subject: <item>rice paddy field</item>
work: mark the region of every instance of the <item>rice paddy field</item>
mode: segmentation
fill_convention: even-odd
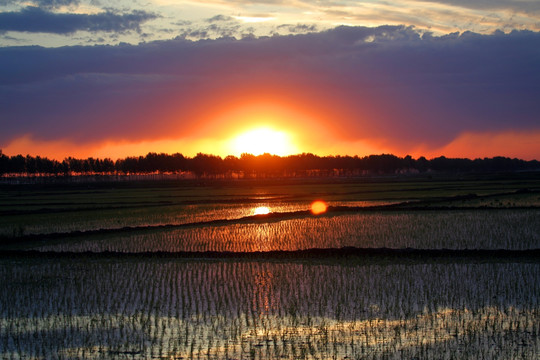
[[[0,359],[447,359],[539,359],[540,350],[540,177],[536,174],[517,174],[460,179],[397,178],[238,181],[120,182],[0,185]],[[324,211],[311,211],[315,200],[326,204]]]

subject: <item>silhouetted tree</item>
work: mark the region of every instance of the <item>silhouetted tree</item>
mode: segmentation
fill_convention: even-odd
[[[199,153],[194,158],[185,157],[179,153],[171,155],[160,153],[149,153],[145,156],[128,157],[114,161],[108,158],[102,159],[89,158],[85,159],[66,158],[61,163],[47,158],[17,155],[9,157],[0,151],[0,175],[11,174],[22,176],[44,175],[65,176],[81,174],[138,174],[191,172],[199,177],[230,177],[234,174],[242,174],[246,177],[321,176],[370,174],[395,174],[414,170],[422,173],[428,171],[455,173],[460,172],[502,172],[526,170],[540,170],[540,164],[537,160],[528,161],[499,157],[479,159],[447,158],[443,156],[428,160],[424,156],[415,160],[409,155],[401,158],[391,154],[372,155],[361,158],[357,156],[330,156],[322,157],[309,153],[281,157],[267,153],[256,156],[245,153],[238,157],[228,156],[224,159],[218,156]]]

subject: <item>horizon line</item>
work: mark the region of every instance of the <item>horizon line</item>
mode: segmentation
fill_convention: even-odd
[[[321,155],[310,152],[305,152],[286,155],[279,155],[266,152],[261,154],[243,153],[238,156],[231,154],[225,156],[203,152],[199,152],[195,155],[191,156],[178,152],[171,153],[150,151],[143,155],[130,155],[116,158],[108,157],[91,156],[85,157],[77,157],[67,156],[61,159],[39,155],[22,154],[8,155],[0,148],[0,156],[4,156],[12,158],[21,156],[25,158],[29,157],[62,162],[69,159],[80,160],[94,159],[95,160],[107,160],[116,161],[135,158],[144,158],[150,155],[165,156],[171,156],[180,155],[187,159],[193,159],[199,156],[205,156],[223,159],[231,158],[241,159],[245,157],[253,157],[257,158],[266,157],[281,158],[279,159],[302,156],[312,156],[320,158],[356,158],[360,159],[375,156],[391,156],[401,159],[405,159],[409,157],[413,160],[417,160],[424,159],[429,161],[442,158],[449,159],[470,160],[472,161],[477,160],[494,159],[501,158],[529,162],[540,161],[540,159],[536,158],[528,160],[521,158],[502,155],[478,157],[449,157],[443,154],[433,157],[428,158],[423,155],[416,157],[409,154],[402,156],[396,155],[390,152],[374,153],[368,155],[350,154]]]

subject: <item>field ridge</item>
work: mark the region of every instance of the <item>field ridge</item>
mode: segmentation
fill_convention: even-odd
[[[392,261],[392,263],[409,262],[429,262],[433,261],[458,262],[470,261],[475,262],[523,262],[540,263],[540,249],[520,250],[494,249],[427,249],[405,248],[371,248],[343,247],[341,248],[313,248],[302,250],[284,250],[241,252],[225,251],[187,251],[169,252],[165,251],[135,252],[120,252],[112,251],[94,252],[88,251],[82,252],[23,250],[0,250],[0,258],[7,258],[12,259],[21,257],[28,258],[65,258],[100,259],[104,258],[125,259],[159,258],[164,259],[208,259],[223,260],[230,259],[261,260],[303,260],[314,259],[341,260],[345,258],[372,261]]]

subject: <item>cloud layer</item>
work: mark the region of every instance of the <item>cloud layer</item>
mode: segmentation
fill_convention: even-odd
[[[436,37],[419,33],[412,28],[400,26],[384,26],[376,28],[340,27],[316,33],[240,40],[230,39],[191,41],[180,39],[132,45],[50,48],[30,47],[0,48],[0,148],[17,139],[30,137],[38,141],[72,141],[82,145],[104,141],[144,141],[195,136],[218,137],[233,125],[234,119],[223,114],[258,102],[292,109],[305,115],[303,119],[283,121],[298,129],[314,124],[332,130],[332,140],[341,142],[376,141],[387,147],[405,152],[414,148],[432,149],[443,148],[464,133],[538,132],[540,108],[540,33],[524,31],[486,35],[467,33]]]
[[[134,44],[141,42],[170,39],[180,36],[190,40],[213,39],[221,37],[233,37],[238,38],[295,34],[313,32],[332,28],[338,25],[375,27],[382,25],[405,25],[440,35],[455,32],[471,31],[487,35],[498,29],[508,33],[513,30],[540,31],[540,1],[530,0],[400,0],[387,1],[371,0],[313,1],[309,0],[285,1],[249,0],[224,1],[220,0],[199,1],[179,0],[173,1],[151,0],[143,3],[127,0],[27,0],[0,0],[0,46],[39,45],[47,47],[69,45],[117,44],[123,42]]]

